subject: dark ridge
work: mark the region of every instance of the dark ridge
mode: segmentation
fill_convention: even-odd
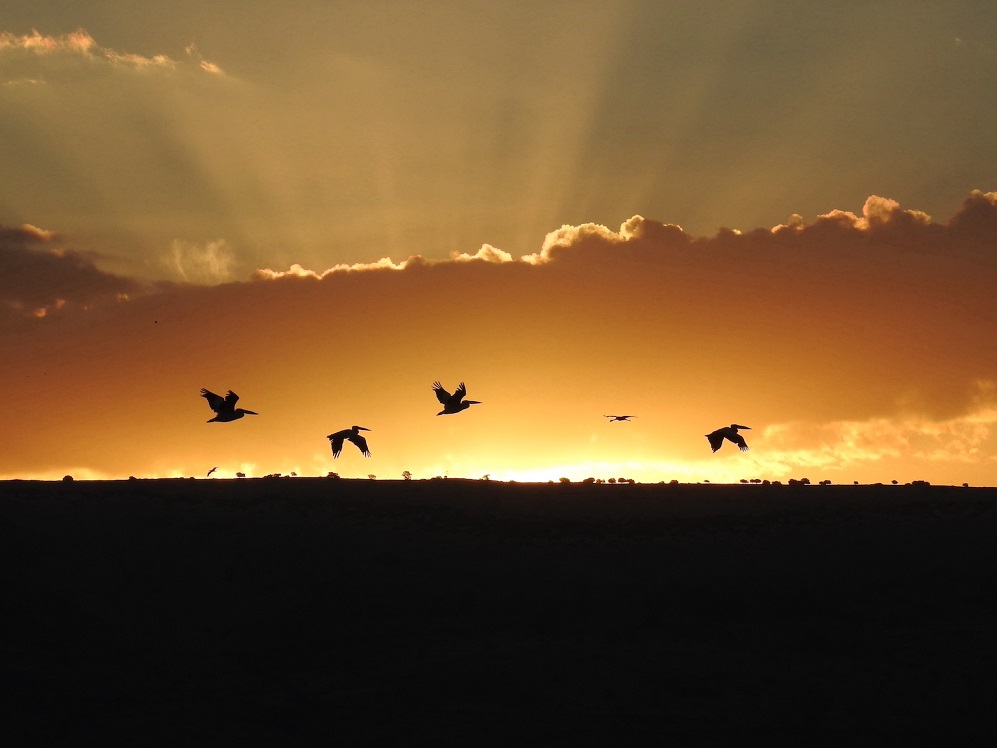
[[[818,738],[827,743],[879,742],[900,732],[987,729],[997,661],[992,642],[997,616],[993,593],[997,570],[997,489],[932,486],[531,484],[464,480],[390,481],[277,478],[241,480],[11,481],[0,483],[0,545],[7,644],[1,661],[5,732],[41,745],[150,743],[335,744],[611,744],[742,741],[745,736]]]

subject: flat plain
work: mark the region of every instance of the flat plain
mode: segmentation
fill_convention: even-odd
[[[174,745],[261,744],[326,745],[695,744],[797,739],[819,744],[880,744],[900,734],[957,736],[990,729],[997,674],[997,489],[916,485],[898,486],[516,484],[492,481],[271,478],[242,480],[12,481],[0,483],[0,570],[5,628],[2,663],[3,733],[23,743],[46,745]]]

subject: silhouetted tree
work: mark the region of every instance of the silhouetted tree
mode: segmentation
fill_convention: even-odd
[[[412,479],[412,474],[410,471],[406,470],[402,473],[403,480],[408,481]]]
[[[237,472],[236,475],[237,478],[244,478],[246,477],[245,473],[241,472]]]
[[[340,477],[338,473],[330,471],[327,475],[326,477],[332,479],[339,479]]]
[[[376,475],[372,474],[368,474],[368,479],[373,480],[377,479],[376,478]]]
[[[563,484],[567,483],[571,483],[570,479],[566,477],[560,477],[559,482]]]
[[[610,484],[616,484],[616,480],[615,478],[611,478],[606,481]]]

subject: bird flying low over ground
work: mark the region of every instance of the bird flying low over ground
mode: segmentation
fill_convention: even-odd
[[[355,445],[365,457],[370,457],[370,453],[365,438],[359,434],[359,431],[370,431],[370,429],[354,425],[352,428],[342,430],[334,433],[327,436],[331,443],[331,447],[334,458],[338,458],[341,453],[344,444],[344,440],[348,440]]]
[[[706,435],[714,453],[722,446],[724,438],[738,446],[741,451],[747,451],[749,448],[742,436],[738,434],[738,429],[750,430],[750,427],[736,424],[732,424],[728,427],[725,427],[714,431]]]
[[[210,477],[211,474],[217,470],[217,466],[215,467],[213,467],[207,472],[206,477]]]
[[[634,415],[606,415],[603,417],[609,418],[611,423],[615,421],[625,422],[632,418],[638,417]]]
[[[229,390],[224,398],[214,393],[202,388],[200,395],[206,399],[210,407],[217,415],[206,422],[228,422],[240,419],[245,415],[259,415],[256,412],[240,408],[235,408],[235,404],[239,400],[239,396],[230,390]]]
[[[463,400],[467,393],[465,385],[462,381],[452,395],[443,388],[439,381],[433,383],[433,389],[439,401],[445,407],[436,415],[451,414],[458,413],[463,410],[468,408],[473,404],[480,404],[480,401]]]

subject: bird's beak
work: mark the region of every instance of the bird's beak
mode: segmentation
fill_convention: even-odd
[[[480,401],[472,401],[468,400],[464,402],[466,402],[470,404],[482,404],[482,402]]]
[[[243,410],[244,414],[253,415],[260,415],[256,412],[247,410]]]
[[[358,425],[358,430],[368,431],[372,430],[371,429],[363,427],[359,427]]]
[[[751,427],[743,426],[742,425],[738,425],[737,428],[740,429],[747,430],[751,430]]]

